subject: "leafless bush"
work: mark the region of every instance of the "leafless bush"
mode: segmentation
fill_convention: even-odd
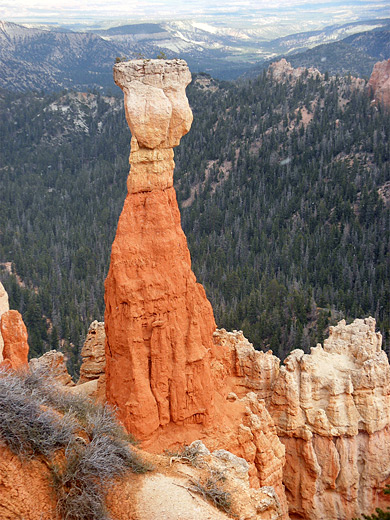
[[[39,454],[47,458],[51,469],[54,488],[57,494],[57,509],[63,520],[108,520],[105,504],[106,492],[116,479],[121,477],[128,471],[143,473],[152,469],[150,465],[142,460],[128,443],[128,437],[121,425],[117,422],[113,411],[106,406],[93,404],[90,399],[78,396],[60,389],[46,371],[39,370],[16,373],[0,372],[0,441],[8,445],[15,454],[33,456]],[[54,451],[63,448],[65,458],[61,463],[51,464],[50,460]]]
[[[86,414],[86,428],[87,432],[91,438],[104,435],[114,439],[120,439],[132,444],[137,444],[133,436],[125,431],[121,424],[118,423],[115,416],[114,409],[105,405],[94,405],[94,409]]]
[[[120,438],[132,444],[136,444],[134,437],[126,432],[123,427],[119,424],[115,416],[114,409],[104,404],[94,403],[88,396],[68,392],[59,387],[49,371],[45,368],[39,368],[34,371],[25,372],[18,376],[24,380],[24,384],[28,387],[32,395],[36,396],[45,404],[58,410],[59,412],[73,414],[77,420],[83,427],[88,435],[92,437],[96,435],[107,435],[114,438]]]
[[[218,508],[229,514],[231,511],[231,495],[221,487],[221,484],[225,479],[222,473],[213,471],[205,480],[192,480],[190,490],[191,491],[201,494],[203,498],[209,501]]]
[[[190,445],[185,445],[179,450],[174,452],[167,450],[165,451],[166,455],[170,456],[170,465],[174,462],[178,462],[191,464],[193,466],[197,467],[203,464],[199,457],[200,455],[199,447],[194,444]]]
[[[107,516],[105,505],[105,494],[114,481],[122,476],[129,470],[138,473],[143,473],[150,470],[151,466],[144,462],[123,440],[103,434],[99,436],[95,429],[94,436],[90,442],[85,444],[80,439],[71,443],[66,450],[66,463],[61,467],[53,468],[53,478],[58,497],[58,511],[65,520],[105,520]],[[101,415],[99,423],[101,427],[100,431],[105,431],[103,419]],[[104,415],[107,419],[112,420],[109,415]],[[107,424],[107,431],[112,432]]]
[[[43,455],[50,458],[54,451],[67,445],[71,440],[76,428],[76,421],[68,414],[60,416],[52,410],[43,408],[41,399],[34,399],[25,384],[23,379],[15,377],[10,373],[5,371],[0,371],[0,441],[6,444],[15,453],[21,456]]]

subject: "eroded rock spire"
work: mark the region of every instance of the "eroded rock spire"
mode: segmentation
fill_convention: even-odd
[[[110,269],[106,280],[105,303],[107,401],[118,407],[119,416],[126,428],[138,438],[146,449],[159,452],[202,439],[210,450],[225,449],[242,458],[245,476],[255,488],[251,492],[254,510],[260,510],[262,493],[276,490],[275,518],[287,518],[287,507],[282,480],[284,450],[263,399],[269,397],[268,387],[278,374],[279,361],[274,356],[258,352],[238,333],[217,332],[212,309],[203,289],[193,274],[186,239],[180,224],[180,215],[173,186],[173,148],[188,130],[192,121],[192,114],[185,95],[185,88],[191,79],[185,61],[140,60],[116,64],[114,78],[125,94],[126,117],[132,132],[128,193],[120,219],[112,249]],[[259,370],[264,378],[262,384],[252,379]]]
[[[209,359],[212,346],[212,336],[216,327],[212,309],[202,286],[198,284],[192,270],[186,239],[180,225],[180,215],[173,186],[173,149],[191,126],[192,114],[184,91],[192,77],[184,60],[138,60],[116,64],[113,77],[125,94],[126,118],[132,133],[128,193],[119,222],[113,247],[105,294],[106,314],[107,397],[110,402],[118,406],[121,419],[129,430],[141,439],[147,438],[159,428],[171,423],[197,423],[206,424],[213,405]]]

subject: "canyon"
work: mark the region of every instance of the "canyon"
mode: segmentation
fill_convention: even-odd
[[[164,451],[177,452],[184,446],[192,447],[208,467],[223,472],[235,501],[233,512],[243,520],[350,519],[390,505],[382,490],[390,480],[390,368],[374,318],[357,319],[349,325],[343,320],[330,329],[329,337],[306,354],[301,350],[293,350],[283,363],[270,351],[256,351],[240,330],[231,332],[217,328],[212,308],[202,287],[195,278],[173,186],[173,149],[190,129],[193,117],[184,91],[192,76],[183,60],[138,60],[115,64],[114,79],[124,92],[126,118],[132,134],[128,191],[112,248],[111,261],[105,286],[106,322],[92,322],[82,353],[83,361],[77,386],[67,376],[62,354],[49,352],[39,359],[30,361],[30,368],[39,363],[56,371],[58,383],[69,392],[86,394],[116,407],[120,421],[140,442],[140,447],[157,465],[159,473],[144,477],[136,502],[144,501],[143,510],[132,511],[126,498],[130,496],[129,481],[115,488],[108,496],[108,506],[117,518],[153,518],[163,510],[163,502],[146,508],[147,503],[170,484],[181,487],[187,485],[176,472],[179,464],[181,472],[193,478],[198,470],[185,464],[181,455],[173,455],[168,463]],[[7,295],[0,285],[0,325],[5,369],[19,369],[27,364],[27,334],[20,315],[8,309]],[[12,475],[20,472],[17,459],[2,448],[1,459],[6,491],[1,491],[9,504],[15,493]],[[164,518],[196,518],[189,501],[186,513],[164,512]],[[17,512],[30,520],[38,519],[39,505]],[[55,507],[41,490],[48,518]],[[223,518],[227,516],[203,510],[204,518]],[[19,481],[20,493],[28,503],[29,491]],[[37,473],[46,471],[34,460]],[[283,63],[281,68],[290,75],[288,64]]]
[[[270,353],[256,352],[240,333],[217,330],[211,307],[201,286],[196,283],[173,189],[173,148],[190,128],[192,117],[184,90],[190,79],[189,71],[181,60],[140,60],[116,64],[114,79],[124,92],[126,117],[132,136],[127,196],[112,249],[110,269],[106,282],[106,378],[108,402],[118,407],[119,417],[129,431],[141,440],[143,449],[159,452],[199,439],[212,449],[224,448],[248,461],[252,487],[271,486],[276,490],[283,518],[344,518],[370,511],[387,501],[381,491],[388,478],[389,454],[385,449],[389,426],[389,366],[373,319],[357,320],[351,325],[342,322],[331,330],[331,337],[309,354],[296,350],[279,366],[279,360]],[[384,450],[374,450],[382,443]],[[364,461],[369,453],[370,465]]]

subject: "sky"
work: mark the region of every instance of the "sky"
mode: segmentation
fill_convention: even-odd
[[[303,0],[229,0],[171,0],[89,0],[85,1],[75,0],[60,0],[56,2],[52,0],[0,0],[0,20],[17,22],[56,23],[84,23],[94,21],[126,20],[153,21],[183,18],[193,18],[218,21],[219,18],[235,18],[254,23],[271,16],[299,19],[299,16],[306,20],[310,18],[319,23],[323,20],[329,19],[331,23],[335,23],[339,20],[348,21],[390,16],[390,0],[347,0],[343,1],[333,0],[319,2]]]

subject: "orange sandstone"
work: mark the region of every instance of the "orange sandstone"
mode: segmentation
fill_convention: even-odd
[[[247,460],[250,481],[253,487],[274,486],[279,499],[281,515],[285,517],[287,508],[282,481],[284,450],[263,399],[270,399],[270,385],[278,374],[279,362],[274,356],[256,352],[241,334],[217,331],[212,309],[202,286],[196,282],[184,233],[181,228],[179,211],[173,186],[173,148],[190,128],[192,116],[184,90],[192,78],[183,60],[140,60],[116,64],[113,77],[125,94],[126,117],[132,133],[130,161],[131,168],[127,184],[128,192],[112,248],[110,267],[105,286],[106,370],[106,393],[108,402],[118,407],[118,415],[128,430],[141,440],[143,448],[157,452],[201,439],[210,450],[225,449]],[[258,377],[264,368],[265,382],[259,384]]]
[[[5,446],[0,446],[0,516],[1,520],[13,520],[17,519],[32,520],[60,520],[56,512],[56,507],[55,496],[50,485],[50,475],[47,465],[42,460],[38,459],[22,460]]]
[[[105,286],[105,303],[107,399],[118,407],[120,417],[128,430],[141,439],[146,439],[159,428],[169,424],[208,423],[213,405],[210,366],[212,334],[215,329],[213,313],[202,286],[198,284],[192,270],[185,236],[181,228],[179,211],[173,186],[173,148],[191,125],[192,115],[185,93],[185,88],[192,78],[183,60],[142,60],[117,64],[114,69],[115,80],[124,91],[126,116],[133,135],[130,159],[131,167],[128,183],[128,193],[119,222],[112,250],[110,267]]]
[[[23,321],[21,314],[15,310],[10,310],[2,314],[0,322],[0,329],[4,344],[3,351],[3,361],[1,365],[14,369],[18,369],[24,366],[27,366],[28,360],[28,354],[29,348],[27,340],[28,336],[26,327]]]

